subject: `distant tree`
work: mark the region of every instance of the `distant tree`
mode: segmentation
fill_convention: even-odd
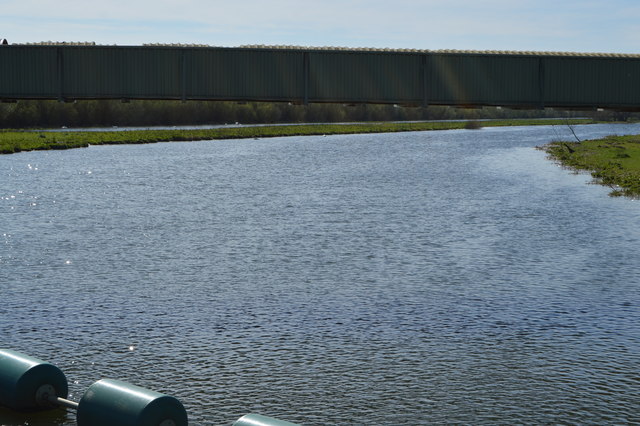
[[[574,114],[550,109],[540,110],[513,110],[506,108],[487,107],[479,109],[463,109],[444,106],[408,107],[389,105],[361,105],[324,104],[296,105],[285,103],[247,103],[208,101],[189,101],[185,103],[174,101],[137,100],[125,103],[118,100],[88,100],[69,103],[62,103],[55,101],[21,101],[17,103],[0,104],[0,128],[44,127],[139,126],[221,124],[238,122],[246,124],[257,123],[342,122],[426,120],[447,120],[456,119],[475,120],[487,118],[538,118],[571,116],[590,117],[605,121],[615,120],[619,121],[640,120],[640,113],[602,111],[582,112]]]

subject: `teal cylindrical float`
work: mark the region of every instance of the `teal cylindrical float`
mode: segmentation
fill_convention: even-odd
[[[261,415],[257,414],[247,414],[236,421],[232,426],[299,426],[299,425],[292,423]]]
[[[56,366],[38,359],[12,350],[0,349],[0,404],[15,410],[33,410],[51,408],[55,407],[50,403],[49,396],[67,398],[68,392],[68,384],[65,376]]]
[[[175,398],[121,381],[108,379],[103,379],[90,386],[80,400],[77,412],[77,426],[187,426],[188,421],[186,411],[180,401]]]

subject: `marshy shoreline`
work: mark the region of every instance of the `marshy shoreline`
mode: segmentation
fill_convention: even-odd
[[[596,183],[608,186],[612,189],[610,196],[624,196],[636,198],[640,197],[640,135],[628,135],[626,136],[609,136],[601,139],[587,140],[579,142],[570,142],[556,141],[541,147],[551,158],[567,168],[578,171],[589,171]]]
[[[24,151],[43,150],[55,150],[87,147],[93,145],[132,144],[233,139],[246,139],[297,136],[380,133],[441,130],[476,129],[487,127],[550,125],[583,124],[593,124],[593,120],[577,119],[568,120],[562,119],[509,119],[503,120],[429,122],[379,122],[344,124],[307,124],[244,126],[203,129],[168,129],[93,131],[75,131],[71,130],[59,132],[24,130],[0,130],[0,154],[10,154]]]
[[[286,124],[180,129],[155,129],[133,130],[117,129],[106,131],[63,129],[59,131],[37,130],[0,130],[0,154],[11,154],[25,151],[46,150],[59,150],[88,147],[94,145],[136,144],[217,140],[271,138],[275,137],[406,132],[466,129],[475,130],[487,127],[594,124],[594,120],[576,119],[508,119],[503,120],[416,122],[380,122],[325,124]],[[610,136],[606,138],[576,142],[556,141],[541,147],[552,159],[573,170],[589,171],[597,183],[610,186],[612,196],[640,197],[640,136]]]

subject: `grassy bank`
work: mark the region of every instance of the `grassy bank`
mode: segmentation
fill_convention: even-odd
[[[550,156],[564,165],[573,169],[590,171],[596,182],[610,186],[613,190],[609,195],[616,196],[622,195],[636,197],[640,197],[640,134],[631,136],[610,136],[603,139],[584,141],[580,143],[574,142],[555,142],[543,147]]]
[[[107,144],[136,144],[175,141],[187,141],[277,137],[290,136],[396,132],[441,130],[503,126],[566,125],[566,120],[538,119],[534,120],[500,120],[476,122],[426,122],[370,123],[266,126],[187,130],[158,130],[91,132],[77,132],[73,131],[63,132],[0,131],[0,153],[5,154],[34,150],[66,149]],[[571,120],[570,124],[590,124],[590,120]]]

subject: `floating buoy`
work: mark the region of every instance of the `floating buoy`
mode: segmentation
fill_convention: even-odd
[[[299,425],[292,423],[261,415],[257,414],[247,414],[236,421],[232,426],[299,426]]]
[[[51,399],[66,398],[68,394],[68,384],[65,376],[56,366],[35,358],[10,350],[0,349],[0,404],[15,410],[34,410],[51,408],[55,407]]]
[[[77,426],[187,426],[188,421],[186,411],[178,399],[117,380],[103,379],[91,385],[80,400],[77,410]]]
[[[121,381],[108,379],[100,380],[89,387],[78,403],[66,399],[68,395],[68,384],[65,376],[56,366],[33,357],[12,350],[0,349],[0,405],[20,411],[51,409],[60,406],[76,410],[77,426],[188,426],[188,419],[186,410],[180,401],[175,398]],[[256,414],[248,414],[236,421],[232,426],[299,426],[292,423]]]

